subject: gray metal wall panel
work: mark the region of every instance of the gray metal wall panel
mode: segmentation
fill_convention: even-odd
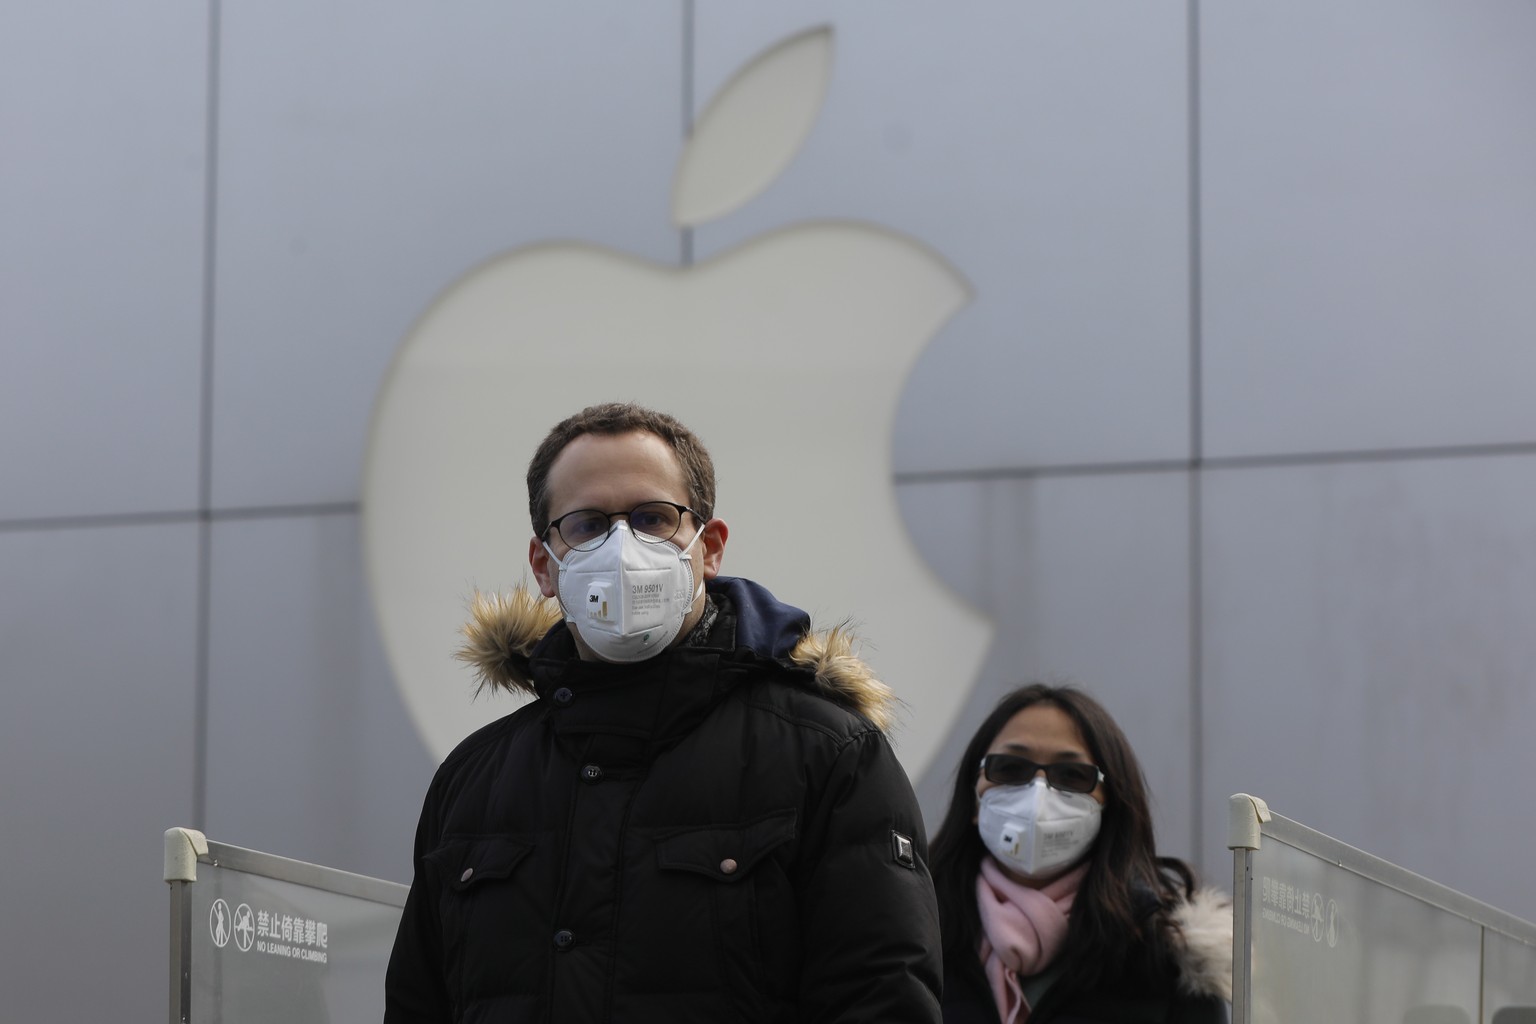
[[[1528,511],[1536,501],[1536,457],[1219,472],[1206,480],[1204,685],[1207,698],[1206,819],[1208,844],[1220,842],[1222,800],[1230,792],[1260,793],[1295,820],[1519,916],[1536,919],[1536,898],[1525,860],[1508,843],[1524,833],[1511,818],[1511,785],[1536,773],[1529,728],[1536,719],[1536,630],[1536,530]]]
[[[311,4],[241,4],[226,12],[222,70],[214,502],[238,506],[356,500],[369,411],[389,360],[411,326],[443,288],[502,250],[551,238],[576,238],[675,263],[679,238],[666,219],[670,177],[681,137],[681,17],[676,4],[440,5],[427,9],[400,0],[316,11]]]
[[[1211,455],[1536,441],[1536,405],[1529,396],[1536,369],[1536,186],[1536,123],[1529,114],[1536,88],[1536,6],[1495,2],[1470,8],[1431,0],[1272,4],[1202,3],[1202,166],[1207,450]]]
[[[0,985],[7,1020],[164,1019],[166,993],[166,889],[157,867],[163,829],[193,817],[196,724],[195,717],[196,525],[170,525],[0,533],[0,822],[0,907]]]
[[[898,472],[1182,457],[1188,449],[1188,51],[1183,2],[1157,2],[1107,8],[1078,4],[916,3],[869,0],[836,5],[802,3],[747,9],[698,4],[696,104],[702,105],[739,65],[786,33],[827,20],[836,30],[832,79],[825,107],[801,155],[762,197],[696,233],[699,257],[714,256],[753,235],[809,218],[869,219],[929,243],[972,283],[976,298],[935,339],[913,369],[896,420],[893,461]]]
[[[207,833],[222,841],[385,879],[409,881],[416,815],[435,766],[408,719],[389,673],[365,588],[356,516],[338,515],[215,523],[212,560]],[[449,658],[454,637],[444,637],[444,680],[459,680]]]
[[[190,505],[197,494],[207,39],[206,4],[176,0],[132,4],[11,4],[0,18],[0,137],[5,140],[0,172],[0,481],[0,520],[164,510]]]

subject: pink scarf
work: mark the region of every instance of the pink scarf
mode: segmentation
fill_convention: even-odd
[[[1029,1010],[1018,977],[1038,973],[1050,964],[1066,939],[1070,909],[1081,882],[1088,870],[1086,862],[1036,890],[1010,879],[992,857],[985,856],[977,880],[977,895],[983,934],[979,951],[1002,1024],[1014,1024],[1027,1018]]]

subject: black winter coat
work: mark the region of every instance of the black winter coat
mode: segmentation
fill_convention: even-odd
[[[639,665],[580,662],[559,613],[524,595],[479,601],[470,656],[494,685],[535,690],[538,699],[466,739],[442,764],[429,790],[416,837],[414,877],[387,974],[385,1024],[442,1022],[939,1021],[940,939],[923,827],[911,788],[884,735],[870,718],[886,716],[889,694],[848,651],[846,638],[808,633],[808,618],[747,581],[721,578],[708,585],[719,613],[703,644],[677,646]]]

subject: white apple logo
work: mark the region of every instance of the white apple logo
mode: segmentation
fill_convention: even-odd
[[[755,579],[826,627],[851,617],[865,644],[862,654],[908,706],[895,738],[903,763],[914,777],[926,767],[953,723],[991,641],[991,624],[952,595],[921,559],[904,531],[892,491],[889,438],[903,380],[924,344],[969,297],[963,280],[927,247],[883,228],[850,222],[814,222],[773,232],[689,269],[661,266],[584,244],[544,244],[514,250],[473,270],[438,297],[401,345],[376,403],[362,485],[364,542],[373,601],[394,673],[409,711],[433,753],[441,758],[467,733],[517,706],[501,696],[473,702],[467,674],[450,659],[472,589],[504,590],[528,577],[525,468],[540,438],[560,419],[595,401],[631,400],[672,413],[698,433],[718,463],[718,514],[732,526],[723,572]],[[831,30],[822,28],[787,39],[749,63],[712,99],[684,150],[673,193],[674,220],[689,227],[734,208],[766,187],[798,150],[821,104],[830,72]]]

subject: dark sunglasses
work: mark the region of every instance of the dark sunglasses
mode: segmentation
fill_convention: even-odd
[[[1025,785],[1030,783],[1038,772],[1044,771],[1048,787],[1062,791],[1090,794],[1105,777],[1096,765],[1084,762],[1060,762],[1049,764],[1041,764],[1016,755],[996,753],[983,756],[980,765],[980,771],[988,781],[998,785]]]

